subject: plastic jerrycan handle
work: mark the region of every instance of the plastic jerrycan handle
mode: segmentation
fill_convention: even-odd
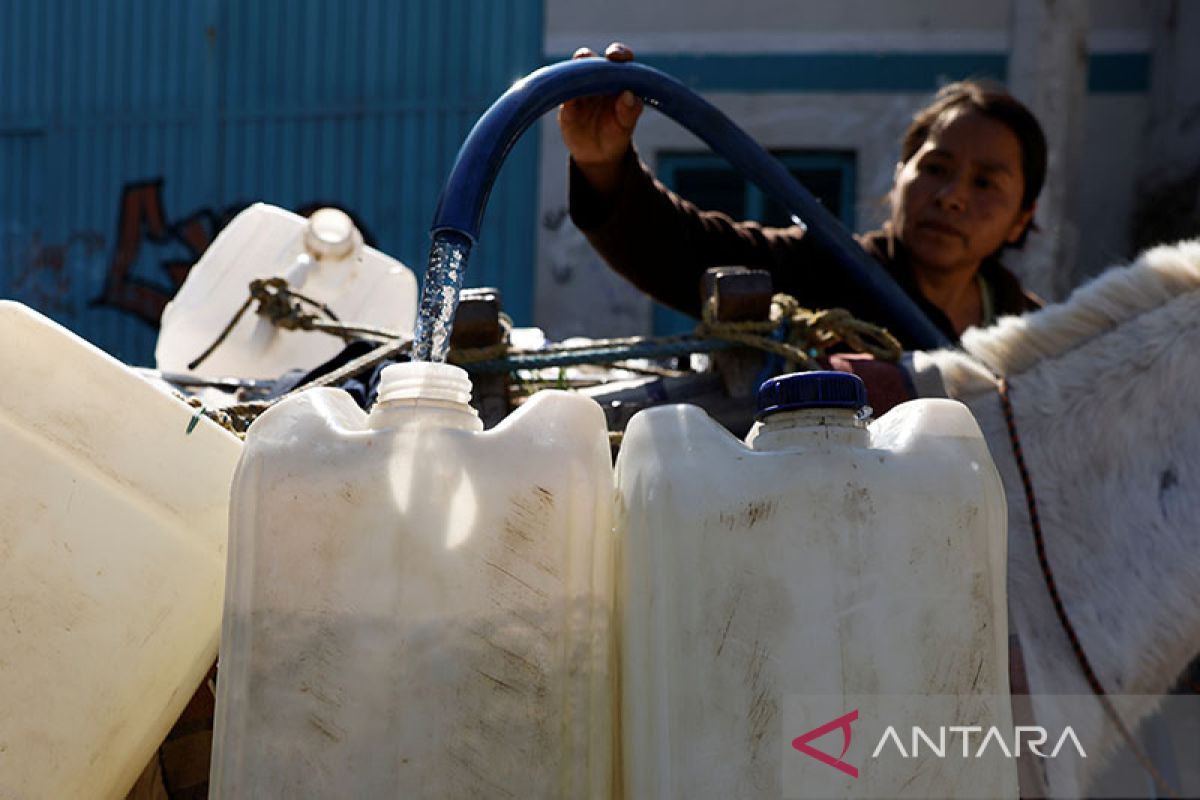
[[[885,270],[863,251],[847,230],[781,164],[719,110],[672,77],[643,64],[614,62],[599,58],[569,60],[541,68],[515,83],[483,114],[464,141],[442,191],[431,228],[433,236],[453,231],[477,243],[484,206],[500,166],[521,135],[542,115],[568,100],[583,96],[613,94],[629,90],[692,132],[807,226],[807,236],[842,266],[879,310],[877,321],[926,350],[951,344]]]

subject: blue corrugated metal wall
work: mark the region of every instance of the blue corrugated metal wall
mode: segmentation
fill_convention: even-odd
[[[481,113],[512,81],[541,64],[542,0],[191,0],[171,3],[158,0],[0,0],[5,20],[0,35],[0,296],[28,303],[128,362],[151,364],[158,313],[188,268],[229,215],[256,199],[293,209],[315,204],[337,204],[353,214],[377,247],[403,260],[420,275],[428,247],[428,229],[440,186],[466,133]],[[508,311],[523,323],[531,320],[537,153],[531,134],[511,154],[493,191],[479,245],[473,253],[466,283],[501,287]]]

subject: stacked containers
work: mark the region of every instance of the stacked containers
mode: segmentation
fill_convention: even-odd
[[[487,433],[468,404],[470,384],[463,370],[443,364],[407,363],[385,369],[377,403],[368,416],[337,390],[312,390],[282,402],[253,423],[235,482],[212,779],[214,797],[609,797],[612,789],[614,655],[611,646],[611,462],[603,413],[592,400],[561,392],[541,392]]]

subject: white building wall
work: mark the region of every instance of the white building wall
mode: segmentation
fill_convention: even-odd
[[[843,54],[928,53],[1005,55],[1009,51],[1010,3],[991,0],[927,0],[899,3],[882,0],[840,0],[836,2],[796,2],[792,0],[747,0],[734,4],[709,0],[611,0],[602,4],[577,0],[546,0],[546,58],[565,58],[582,44],[599,51],[614,39],[630,45],[638,56],[833,53]],[[854,149],[857,158],[856,217],[858,230],[874,229],[887,215],[883,199],[891,185],[901,135],[914,111],[929,98],[935,87],[925,91],[884,91],[763,93],[757,91],[709,93],[704,95],[768,149]],[[566,215],[566,152],[552,117],[541,122],[541,160],[536,317],[551,337],[627,335],[651,331],[651,303],[605,267]],[[1128,223],[1147,110],[1147,93],[1090,93],[1085,104],[1083,146],[1078,183],[1080,236],[1076,272],[1086,276],[1128,255]],[[1091,0],[1088,46],[1092,52],[1146,52],[1149,45],[1148,22],[1138,17],[1135,4],[1111,0]],[[635,143],[652,168],[657,151],[707,148],[673,121],[648,108],[638,126]]]

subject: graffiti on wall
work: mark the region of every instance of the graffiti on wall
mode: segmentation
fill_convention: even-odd
[[[119,309],[156,328],[166,305],[181,285],[192,265],[202,254],[222,227],[244,206],[232,206],[219,213],[207,208],[200,209],[177,221],[170,221],[165,211],[162,196],[162,179],[128,183],[122,190],[115,238],[102,292],[92,305]],[[166,259],[159,263],[166,281],[166,286],[138,276],[134,270],[144,243],[183,245],[186,256]]]
[[[59,238],[49,239],[32,219],[12,218],[0,220],[0,296],[15,300],[58,321],[82,337],[128,363],[152,364],[154,346],[161,315],[195,264],[229,221],[251,203],[241,202],[222,207],[203,206],[180,216],[171,216],[165,197],[163,177],[125,183],[115,197],[115,230],[76,229]],[[353,211],[336,202],[312,201],[292,208],[305,217],[321,207],[338,207],[351,217],[368,245],[376,246],[372,234]]]
[[[0,262],[13,265],[8,285],[3,288],[3,295],[21,299],[28,304],[49,313],[70,314],[72,310],[69,301],[74,266],[81,262],[89,263],[102,256],[105,246],[104,235],[95,231],[79,231],[68,236],[64,242],[45,242],[39,230],[27,233],[7,233],[4,238]]]

